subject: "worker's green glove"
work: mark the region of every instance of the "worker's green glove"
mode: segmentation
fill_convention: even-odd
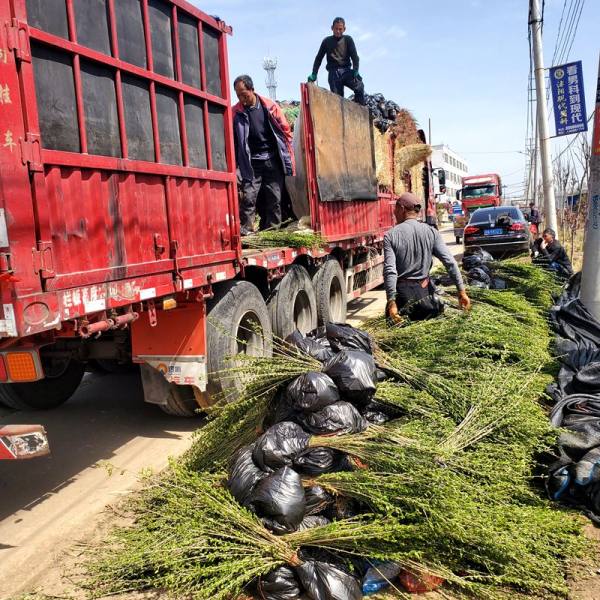
[[[315,82],[317,78],[317,74],[313,73],[312,73],[308,76],[307,81],[310,82]]]
[[[354,70],[353,72],[354,78],[360,81],[362,81],[362,78],[358,70]]]

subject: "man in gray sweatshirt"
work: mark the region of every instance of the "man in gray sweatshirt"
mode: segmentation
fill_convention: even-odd
[[[394,323],[402,323],[402,315],[414,320],[420,320],[437,316],[441,311],[439,305],[433,300],[434,288],[429,278],[429,274],[434,256],[441,261],[458,289],[460,306],[467,311],[470,307],[470,300],[466,293],[464,283],[457,263],[445,244],[437,230],[428,225],[417,220],[421,207],[419,198],[410,193],[404,193],[398,200],[395,208],[396,226],[387,232],[384,238],[384,281],[387,299],[386,314]]]

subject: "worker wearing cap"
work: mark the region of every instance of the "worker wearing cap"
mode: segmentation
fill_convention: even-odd
[[[354,101],[361,105],[365,105],[364,85],[359,72],[359,59],[353,38],[345,33],[345,20],[341,17],[335,17],[331,29],[334,34],[323,39],[313,65],[312,73],[308,76],[308,82],[315,82],[322,60],[326,55],[327,59],[328,82],[331,91],[343,97],[345,86],[354,91]]]
[[[458,289],[460,306],[467,311],[470,307],[470,300],[466,293],[464,283],[457,263],[436,229],[417,220],[421,209],[420,200],[412,193],[405,193],[397,200],[395,208],[396,226],[387,232],[384,238],[384,281],[387,299],[386,314],[393,323],[401,323],[403,315],[412,320],[420,320],[434,317],[442,312],[443,306],[434,296],[434,288],[428,276],[434,256],[441,261]]]

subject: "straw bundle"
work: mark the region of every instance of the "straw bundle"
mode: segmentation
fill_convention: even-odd
[[[420,163],[410,168],[411,184],[411,191],[419,198],[424,199],[425,195],[425,191],[423,181],[423,164]]]
[[[410,112],[405,109],[401,109],[398,113],[394,122],[391,127],[392,132],[398,142],[402,146],[418,143],[421,141],[418,134],[416,121]]]
[[[392,168],[390,152],[391,134],[389,131],[383,133],[373,126],[373,135],[375,152],[376,174],[378,185],[385,188],[392,188]]]
[[[402,170],[410,169],[426,160],[432,154],[432,147],[426,144],[419,143],[402,146],[397,139],[394,158],[395,165],[397,169]]]
[[[424,191],[422,177],[422,164],[431,154],[432,150],[429,145],[420,143],[402,146],[397,139],[394,157],[394,192],[399,195],[407,191],[410,191],[419,197],[423,197]],[[408,186],[407,179],[411,180]]]

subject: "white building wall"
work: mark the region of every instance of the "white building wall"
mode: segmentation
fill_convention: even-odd
[[[444,202],[456,200],[456,193],[461,187],[461,178],[468,174],[468,164],[465,159],[451,149],[447,144],[437,145],[432,147],[433,151],[431,160],[433,168],[443,168],[446,174],[446,194],[438,197],[438,202]],[[434,181],[436,194],[439,193],[437,178],[434,175]]]

